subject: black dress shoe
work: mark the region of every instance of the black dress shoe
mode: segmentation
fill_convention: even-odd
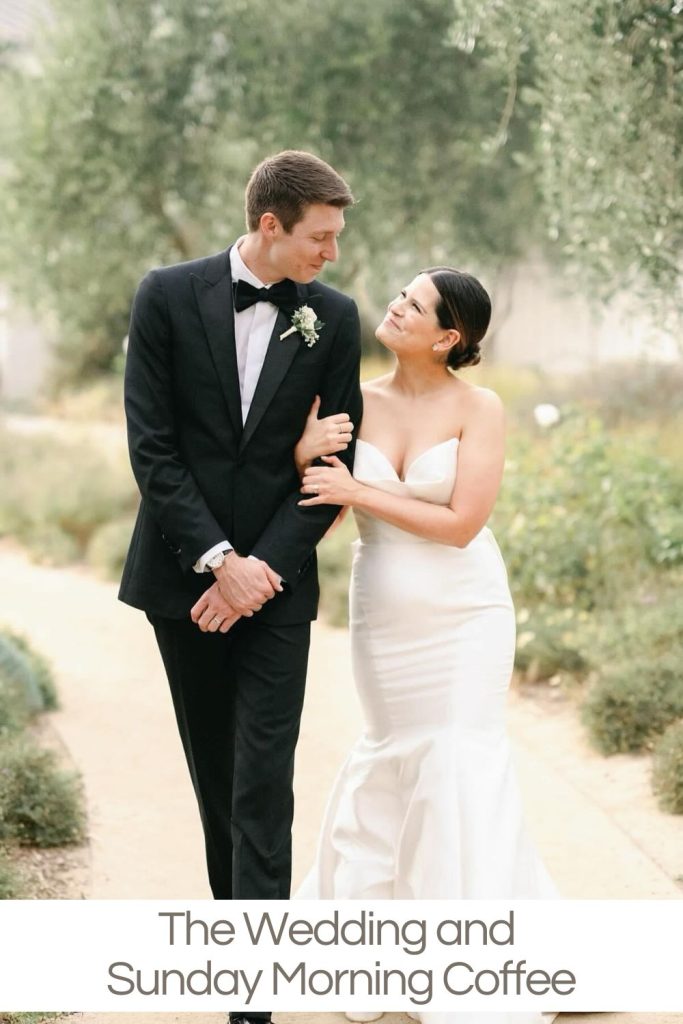
[[[229,1024],[270,1024],[271,1020],[271,1015],[269,1011],[252,1015],[245,1013],[229,1014],[228,1018]]]

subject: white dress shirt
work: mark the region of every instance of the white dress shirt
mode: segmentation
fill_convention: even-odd
[[[244,310],[234,313],[235,341],[241,398],[242,420],[245,424],[265,358],[270,338],[277,318],[278,308],[270,302],[258,302]],[[230,261],[232,281],[244,280],[257,288],[267,288],[272,285],[261,282],[244,262],[239,252],[239,247],[244,239],[243,235],[230,250]],[[208,560],[220,551],[232,549],[232,544],[227,539],[220,542],[204,553],[193,566],[194,571],[200,573],[205,571]]]

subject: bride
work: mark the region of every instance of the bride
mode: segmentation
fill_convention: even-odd
[[[354,676],[366,725],[337,777],[324,818],[315,865],[298,894],[298,898],[351,899],[519,899],[558,896],[526,832],[505,724],[505,702],[513,665],[516,623],[504,563],[487,521],[496,501],[504,466],[504,412],[497,394],[466,381],[453,372],[478,362],[491,311],[489,296],[475,277],[445,266],[421,271],[390,305],[375,335],[397,357],[394,371],[364,385],[364,410],[352,475],[330,451],[326,421],[311,418],[295,452],[302,476],[303,506],[331,503],[353,507],[359,533],[353,562],[350,598],[350,625]],[[541,1022],[541,1014],[476,1014],[476,1021]],[[428,1021],[464,1021],[470,1014],[431,1014]],[[380,1014],[349,1014],[350,1019],[373,1020]],[[321,455],[326,466],[310,464]]]

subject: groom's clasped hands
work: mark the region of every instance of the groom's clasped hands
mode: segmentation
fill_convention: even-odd
[[[191,609],[191,619],[204,632],[228,632],[241,616],[250,617],[278,592],[283,590],[281,578],[267,563],[252,556],[242,557],[232,550],[214,572],[215,582],[202,595]],[[299,501],[299,505],[316,504],[347,504],[344,494],[356,483],[347,469],[336,456],[322,453],[344,451],[350,443],[354,426],[346,412],[318,418],[321,401],[317,394],[308,415],[305,431],[295,449],[295,459],[302,481],[302,493],[318,495],[313,499]],[[335,470],[330,478],[321,478],[319,474],[326,471],[327,467],[312,467],[311,462],[318,457],[331,464],[330,468]],[[337,489],[341,497],[334,497]]]
[[[203,632],[217,632],[226,633],[241,616],[250,617],[278,592],[283,589],[279,575],[260,559],[239,556],[234,550],[228,554],[220,567],[214,571],[217,580],[209,587],[191,609],[191,618]]]

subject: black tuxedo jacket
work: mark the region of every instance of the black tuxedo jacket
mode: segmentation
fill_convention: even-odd
[[[215,581],[212,573],[196,574],[191,567],[206,550],[226,538],[241,555],[253,554],[267,562],[287,584],[258,614],[265,621],[284,625],[315,619],[318,599],[315,547],[339,511],[336,506],[297,507],[302,496],[293,454],[315,394],[321,395],[320,416],[346,411],[357,426],[363,408],[359,383],[360,337],[358,312],[352,299],[318,282],[297,286],[301,303],[312,307],[323,324],[317,343],[309,347],[298,332],[279,340],[292,323],[279,311],[246,423],[243,428],[234,336],[233,293],[228,250],[214,256],[151,271],[140,284],[133,305],[125,374],[125,402],[131,463],[142,498],[121,582],[119,599],[152,614],[185,619],[196,599]],[[351,467],[354,444],[340,456]]]

